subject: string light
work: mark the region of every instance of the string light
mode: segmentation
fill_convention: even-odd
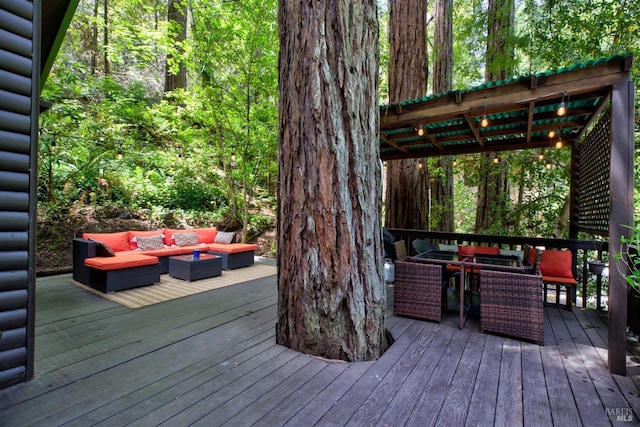
[[[552,166],[550,162],[547,162],[545,166],[547,170],[548,169],[551,169]]]
[[[418,136],[423,136],[425,132],[424,127],[423,129],[423,125],[420,125],[417,130]]]
[[[123,153],[121,149],[119,149],[117,153],[117,160],[122,160],[123,158]]]
[[[556,149],[559,149],[563,147],[563,143],[561,139],[560,138],[556,141],[555,145]]]
[[[566,113],[567,112],[565,100],[565,96],[568,95],[567,92],[562,92],[562,98],[561,102],[558,107],[557,111],[557,115],[560,116],[564,116]]]
[[[548,133],[548,137],[551,139],[553,139],[556,135],[556,131],[555,129],[551,129]]]
[[[236,162],[236,157],[235,153],[232,153],[231,160],[232,162]]]
[[[480,124],[481,127],[485,128],[489,125],[489,121],[486,114],[486,105],[483,109],[483,115]]]
[[[545,157],[543,152],[542,151],[539,155],[539,160],[544,160]]]
[[[493,162],[497,164],[498,163],[500,162],[500,158],[499,157],[495,157],[493,160]]]
[[[418,168],[421,169],[423,168],[423,165],[421,161],[418,163]]]

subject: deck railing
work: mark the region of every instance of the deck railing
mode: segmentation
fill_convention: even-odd
[[[602,297],[606,295],[606,287],[603,295],[603,277],[607,276],[601,272],[592,273],[589,267],[590,262],[597,261],[608,263],[608,242],[595,240],[560,239],[546,238],[486,235],[402,229],[388,229],[397,241],[404,240],[407,248],[407,252],[410,256],[417,254],[411,245],[414,239],[423,239],[438,244],[477,245],[499,247],[497,248],[516,250],[521,249],[526,245],[540,248],[559,249],[567,249],[573,253],[573,272],[578,284],[577,294],[581,297],[582,307],[587,307],[589,300],[598,310],[604,307]],[[595,286],[588,286],[591,278],[591,283],[595,282]]]

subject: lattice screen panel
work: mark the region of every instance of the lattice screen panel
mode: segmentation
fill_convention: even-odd
[[[579,152],[578,226],[579,230],[608,237],[609,229],[610,195],[609,180],[610,172],[611,122],[610,111],[603,115],[595,126],[578,147]]]

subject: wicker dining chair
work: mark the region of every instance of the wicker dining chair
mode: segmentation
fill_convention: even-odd
[[[395,265],[394,296],[394,315],[405,316],[434,321],[441,323],[444,298],[443,297],[443,267],[439,265],[401,261],[396,261]]]
[[[480,273],[480,284],[482,291],[480,299],[480,325],[482,331],[497,333],[532,341],[543,345],[544,337],[544,325],[543,304],[541,291],[543,286],[542,277],[538,275],[498,271],[483,269]]]

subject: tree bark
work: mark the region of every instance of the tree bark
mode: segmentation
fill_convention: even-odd
[[[434,19],[435,23],[434,32],[433,63],[433,93],[441,93],[452,89],[453,47],[453,37],[452,33],[453,23],[453,0],[436,0],[434,8]],[[451,232],[455,231],[454,214],[453,163],[453,156],[441,156],[430,163],[435,166],[431,172],[431,209],[429,215],[432,229]],[[437,169],[437,173],[432,172]]]
[[[181,0],[170,0],[168,4],[168,30],[173,38],[175,44],[180,45],[186,40],[187,22],[187,12]],[[167,54],[165,72],[165,93],[180,88],[184,88],[187,84],[186,67],[181,57],[174,58],[171,54]],[[178,69],[176,73],[172,68],[172,61],[178,61]],[[183,52],[180,47],[176,50]]]
[[[390,55],[388,72],[389,76],[389,103],[396,103],[404,100],[420,98],[426,94],[428,70],[426,35],[426,1],[422,0],[389,1],[390,12],[389,35]],[[386,161],[385,223],[387,227],[394,228],[429,229],[429,175],[426,159],[410,159],[406,160]]]
[[[375,1],[330,0],[323,2],[279,0],[280,52],[278,234],[278,315],[276,331],[276,342],[298,351],[328,358],[355,361],[377,359],[386,348],[385,317],[385,288],[383,280],[379,153],[377,144],[379,127],[378,98],[378,27]]]
[[[110,74],[110,67],[108,55],[109,47],[109,20],[108,16],[109,4],[108,0],[103,0],[103,12],[104,12],[103,16],[104,22],[103,37],[104,41],[103,46],[104,72],[105,76]]]
[[[506,79],[512,71],[513,61],[513,40],[514,0],[489,0],[488,9],[488,24],[485,81],[492,81]],[[475,232],[479,233],[491,230],[502,230],[502,221],[508,209],[509,193],[509,183],[504,167],[497,167],[491,162],[497,155],[490,153],[481,155],[481,163],[483,168],[482,177],[478,191],[478,199]]]

